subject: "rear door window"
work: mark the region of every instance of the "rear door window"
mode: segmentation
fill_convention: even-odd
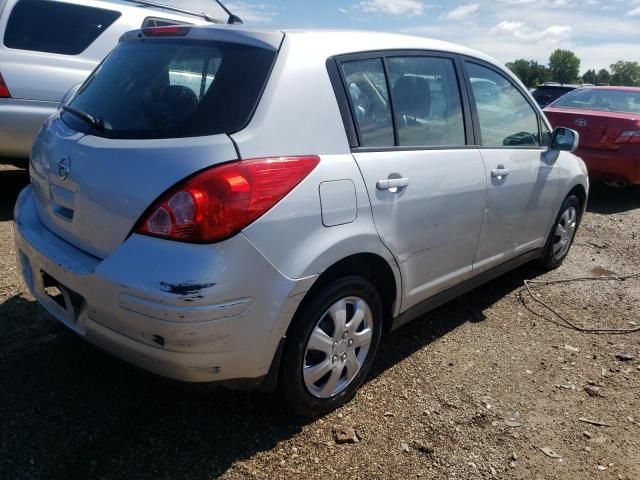
[[[410,57],[388,57],[387,62],[392,95],[392,101],[398,135],[398,146],[458,146],[466,143],[460,91],[453,61],[447,58],[408,56]]]
[[[230,133],[241,130],[249,120],[256,106],[276,56],[276,52],[265,48],[233,43],[179,39],[146,39],[121,43],[94,72],[80,89],[69,106],[86,113],[99,120],[101,128],[92,127],[69,111],[63,113],[62,119],[75,129],[110,138],[175,138]]]
[[[363,60],[348,61],[341,64],[350,100],[353,117],[358,127],[361,147],[387,147],[394,146],[394,133],[386,79],[382,59],[376,58]]]
[[[493,70],[477,64],[468,62],[467,69],[477,112],[482,142],[482,146],[493,147],[540,146],[538,117],[536,112],[523,95],[512,83],[503,76]]]
[[[120,12],[112,10],[47,0],[20,0],[13,9],[9,17],[4,37],[5,47],[17,49],[69,55],[76,55],[81,53],[121,16]]]

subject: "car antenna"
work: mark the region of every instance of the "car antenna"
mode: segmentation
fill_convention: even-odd
[[[228,16],[227,24],[242,24],[244,23],[242,19],[236,15],[231,12],[221,1],[222,0],[215,0],[215,1],[225,12]]]

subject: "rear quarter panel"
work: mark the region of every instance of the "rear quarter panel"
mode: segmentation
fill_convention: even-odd
[[[374,253],[385,259],[394,271],[398,288],[401,283],[395,260],[380,240],[374,224],[367,192],[360,172],[350,150],[341,116],[326,67],[326,47],[308,42],[292,42],[286,37],[260,103],[250,124],[246,129],[232,135],[242,158],[250,158],[285,155],[318,155],[322,158],[315,170],[279,203],[256,222],[244,230],[245,235],[282,274],[293,279],[319,274],[343,258],[360,253]],[[343,179],[352,180],[355,189],[356,219],[349,223],[328,227],[323,224],[320,194],[320,183]]]

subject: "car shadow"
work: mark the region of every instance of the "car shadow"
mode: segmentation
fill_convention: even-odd
[[[174,384],[142,372],[94,348],[58,324],[35,302],[19,295],[8,298],[0,306],[0,376],[5,386],[0,413],[2,455],[0,459],[0,478],[189,478],[201,480],[219,477],[236,462],[274,448],[278,443],[299,433],[307,422],[293,417],[284,408],[276,395],[226,391],[202,392]],[[435,310],[385,337],[369,379],[382,375],[387,369],[469,321],[483,321],[486,308],[523,285],[522,281],[540,273],[533,266],[525,266],[506,275]],[[327,439],[332,434],[327,426]]]
[[[534,279],[545,272],[536,263],[528,263],[437,308],[384,337],[378,353],[378,359],[372,370],[372,377],[378,376],[383,373],[389,368],[438,339],[445,336],[449,333],[467,322],[481,322],[486,319],[485,312],[488,308],[508,295],[521,289],[525,279]],[[451,356],[456,356],[454,351]]]
[[[600,214],[612,214],[623,213],[635,209],[640,208],[640,186],[631,186],[623,188],[616,188],[608,187],[601,182],[597,181],[591,182],[587,211]]]
[[[185,478],[204,479],[217,478],[235,462],[276,446],[278,442],[299,432],[304,423],[293,418],[274,401],[264,395],[225,391],[204,392],[182,387],[140,371],[94,348],[50,318],[37,303],[15,295],[0,304],[0,329],[3,338],[0,344],[0,377],[5,385],[0,412],[2,455],[0,459],[0,478]]]
[[[5,170],[4,169],[0,171],[0,221],[8,221],[13,219],[13,208],[19,192],[28,184],[29,181],[28,170],[17,169]]]

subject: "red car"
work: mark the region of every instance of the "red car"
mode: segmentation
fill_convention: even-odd
[[[580,136],[578,149],[575,153],[583,159],[587,166],[591,177],[603,179],[607,184],[618,186],[633,184],[640,184],[640,88],[628,87],[584,87],[573,91],[563,96],[543,110],[553,127],[567,127],[578,131]]]

